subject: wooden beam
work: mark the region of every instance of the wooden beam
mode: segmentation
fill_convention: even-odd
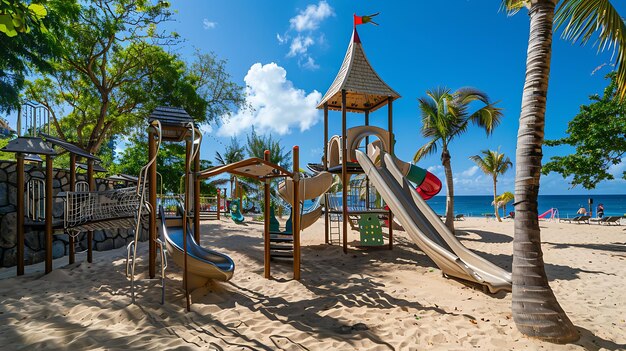
[[[72,192],[76,190],[76,154],[72,153],[70,155],[70,167],[69,171],[70,175],[69,186],[69,191]],[[68,258],[69,260],[69,264],[73,264],[75,261],[75,247],[74,236],[68,234],[69,248]]]
[[[394,144],[393,123],[393,98],[388,96],[388,127],[390,143],[389,148],[390,148],[389,153],[391,156],[395,155],[394,148]],[[389,240],[389,250],[393,250],[393,214],[391,210],[390,210],[388,215],[388,219],[389,225],[388,224]]]
[[[94,160],[90,158],[87,162],[87,174],[89,189],[91,191],[96,191],[93,165],[94,167]],[[87,231],[87,261],[92,264],[93,261],[93,231]]]
[[[327,146],[328,140],[328,104],[326,101],[324,104],[324,132],[323,153],[323,168],[326,172],[328,169],[328,144]]]
[[[235,174],[234,170],[244,167],[254,165],[260,164],[264,164],[278,171],[283,175],[281,176],[292,177],[293,173],[285,169],[268,161],[262,159],[256,158],[250,158],[245,160],[240,161],[226,165],[217,167],[213,167],[200,172],[199,173],[200,180],[211,177],[224,173],[231,173]],[[239,174],[247,177],[251,177],[255,178],[256,176],[240,172],[239,171]]]
[[[45,249],[46,253],[45,260],[45,273],[47,274],[52,271],[52,263],[53,257],[52,253],[53,235],[52,221],[53,221],[53,182],[53,155],[46,155],[46,159],[45,161],[46,165],[45,200]],[[18,196],[23,196],[23,192],[22,194],[18,194]]]
[[[264,276],[267,280],[271,278],[271,267],[270,244],[270,218],[269,220],[270,212],[270,180],[266,179],[264,182],[264,248]],[[264,159],[268,162],[270,158],[270,154],[269,150],[264,150]]]
[[[221,189],[217,188],[216,187],[217,193],[217,220],[220,220],[220,214],[221,196]]]
[[[346,91],[342,89],[342,140],[341,144],[342,160],[342,172],[341,176],[342,184],[342,206],[343,218],[342,222],[343,226],[343,250],[344,254],[347,254],[347,232],[348,228],[347,201],[348,179],[347,164],[347,144],[346,107]]]
[[[148,168],[148,179],[142,180],[149,182],[148,193],[148,201],[154,210],[149,213],[148,243],[149,247],[149,278],[154,280],[156,273],[156,239],[157,235],[156,216],[157,173],[157,162],[156,161]],[[157,153],[156,144],[156,136],[154,129],[150,128],[148,135],[148,160],[151,160],[156,157]]]
[[[16,222],[17,228],[16,227],[17,239],[17,275],[24,275],[24,257],[25,243],[24,222],[25,212],[24,201],[25,187],[24,180],[25,176],[24,167],[24,154],[20,153],[16,153],[17,164],[16,166],[17,178],[16,182],[17,197],[16,206],[17,218]]]
[[[292,151],[293,157],[293,172],[294,176],[293,181],[293,204],[292,208],[293,214],[292,213],[293,245],[293,264],[294,274],[293,279],[300,280],[301,251],[300,248],[300,234],[301,220],[299,194],[299,181],[300,177],[299,166],[299,150],[298,146],[294,146]]]

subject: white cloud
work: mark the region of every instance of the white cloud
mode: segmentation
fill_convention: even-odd
[[[317,5],[313,4],[308,5],[305,10],[301,11],[298,15],[290,19],[290,27],[298,32],[316,30],[319,26],[320,22],[326,18],[334,15],[334,11],[326,1],[322,0]]]
[[[325,0],[321,0],[318,4],[310,4],[303,10],[289,20],[290,24],[289,30],[284,35],[276,34],[277,41],[281,44],[289,43],[289,50],[286,57],[297,57],[299,66],[307,69],[314,70],[319,68],[319,66],[309,52],[309,49],[315,45],[320,45],[325,46],[325,37],[323,33],[319,34],[316,32],[323,20],[335,14],[333,9]],[[317,41],[314,37],[318,37]]]
[[[622,158],[620,163],[612,165],[610,165],[607,171],[607,172],[615,177],[615,179],[620,179],[624,176],[624,172],[626,172],[626,157]]]
[[[303,63],[300,63],[301,66],[307,69],[314,70],[318,69],[320,67],[315,61],[312,57],[309,56]]]
[[[434,173],[438,173],[443,172],[443,166],[441,165],[435,165],[427,168],[427,172],[428,171],[434,174]]]
[[[290,49],[287,55],[289,57],[293,57],[299,54],[306,54],[309,46],[313,45],[314,41],[312,37],[308,36],[296,36],[292,41],[290,45]]]
[[[247,96],[246,101],[251,108],[240,110],[237,114],[227,117],[217,132],[222,136],[234,136],[254,127],[259,133],[275,132],[281,135],[289,133],[292,127],[297,127],[301,131],[305,131],[317,123],[320,119],[320,114],[316,107],[322,96],[317,90],[307,94],[304,90],[296,88],[286,77],[287,73],[285,69],[274,63],[265,64],[255,63],[249,70],[245,78]]]
[[[204,123],[199,125],[199,129],[202,134],[205,135],[209,134],[213,132],[213,128],[211,125]]]
[[[460,173],[462,174],[459,174],[463,177],[472,177],[479,171],[479,167],[477,166],[473,166],[468,169]]]
[[[204,18],[202,23],[203,23],[204,30],[205,29],[212,29],[216,27],[217,26],[217,22],[215,22],[211,21],[206,18]]]

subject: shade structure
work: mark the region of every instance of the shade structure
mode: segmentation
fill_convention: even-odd
[[[163,141],[172,141],[176,142],[181,141],[188,135],[189,131],[188,127],[189,123],[194,123],[194,119],[183,108],[177,107],[159,106],[150,115],[148,120],[150,124],[153,122],[158,120],[162,125],[161,136]]]
[[[96,172],[101,173],[105,173],[109,171],[103,167],[99,164],[98,163],[94,163],[93,167],[93,171]],[[77,169],[86,170],[84,171],[88,170],[88,165],[83,163],[78,163],[76,167]]]
[[[401,96],[386,84],[375,71],[370,64],[365,54],[356,28],[354,28],[351,40],[341,67],[335,79],[317,107],[318,109],[322,109],[326,103],[329,110],[341,110],[342,104],[342,91],[346,90],[346,110],[350,112],[357,112],[374,111],[387,104],[390,97],[393,101]]]
[[[83,158],[99,161],[100,159],[96,156],[81,148],[71,143],[44,133],[39,133],[46,141],[54,146],[58,146],[67,151],[80,157],[85,157]]]
[[[10,141],[4,148],[0,149],[0,151],[6,152],[19,153],[29,154],[44,155],[57,155],[56,151],[42,139],[38,137],[20,137]]]

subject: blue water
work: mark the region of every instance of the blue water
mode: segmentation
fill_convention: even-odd
[[[604,207],[604,212],[605,216],[619,216],[626,215],[626,194],[624,195],[595,195],[591,196],[579,195],[540,195],[538,199],[538,211],[540,215],[551,208],[558,208],[560,218],[574,217],[581,205],[589,210],[588,200],[590,196],[593,200],[593,215],[596,216],[596,206],[601,203]],[[493,213],[493,208],[491,204],[493,200],[493,196],[483,195],[478,196],[456,196],[454,204],[454,213],[477,217],[487,213]],[[435,196],[427,202],[436,213],[441,215],[445,214],[446,196]],[[507,206],[506,213],[514,210],[511,201]],[[341,205],[341,196],[338,192],[336,201]],[[305,207],[307,206],[307,202],[305,202]]]
[[[626,215],[626,195],[595,195],[591,196],[580,195],[540,195],[538,199],[538,211],[540,215],[551,208],[557,208],[561,218],[574,217],[581,205],[589,210],[588,199],[593,198],[593,215],[596,216],[596,206],[600,203],[604,205],[604,212],[605,216],[617,216]],[[493,200],[493,196],[455,196],[454,209],[455,214],[464,214],[467,216],[480,216],[484,213],[492,213],[493,211],[491,204]],[[436,196],[427,202],[436,213],[441,214],[445,214],[446,196]],[[507,213],[513,211],[512,202],[507,205]]]

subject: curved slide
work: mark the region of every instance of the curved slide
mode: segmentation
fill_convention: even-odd
[[[241,210],[241,205],[239,199],[236,199],[231,201],[230,206],[230,210],[231,218],[235,223],[239,224],[244,222],[245,218],[242,213]]]
[[[204,248],[196,243],[191,228],[187,229],[187,247],[188,257],[187,261],[188,273],[188,288],[191,290],[204,286],[208,280],[213,279],[223,281],[227,281],[231,279],[233,275],[235,267],[234,263],[230,257],[224,254]],[[166,245],[167,251],[177,265],[183,268],[184,262],[183,237],[183,232],[181,219],[174,225],[168,226],[164,212],[163,207],[159,205],[159,213],[161,220],[160,228],[162,237]]]
[[[391,135],[388,131],[381,128],[373,126],[359,126],[348,129],[346,137],[349,162],[355,162],[357,161],[355,152],[363,139],[369,136],[373,136],[379,139],[372,142],[367,145],[367,154],[377,165],[380,161],[381,151],[389,151],[392,142]],[[395,164],[405,177],[416,185],[418,192],[424,200],[428,200],[439,193],[442,188],[442,183],[435,175],[420,167],[393,157]],[[336,135],[329,140],[327,150],[328,160],[327,167],[332,168],[341,165],[342,160],[341,147],[341,137]]]
[[[333,179],[331,174],[327,172],[320,172],[313,177],[309,178],[301,178],[299,184],[299,189],[300,199],[302,200],[317,199],[314,203],[307,211],[302,213],[300,224],[301,229],[304,229],[316,222],[319,217],[323,214],[323,210],[320,204],[322,195],[332,186]],[[279,183],[278,190],[280,197],[290,205],[293,206],[293,181],[290,179]]]
[[[384,154],[380,167],[376,167],[370,158],[364,153],[359,150],[355,150],[357,159],[366,174],[412,239],[435,263],[442,270],[444,274],[486,286],[493,293],[502,290],[511,291],[511,274],[481,257],[463,246],[425,202],[396,164],[395,160],[389,154]]]

